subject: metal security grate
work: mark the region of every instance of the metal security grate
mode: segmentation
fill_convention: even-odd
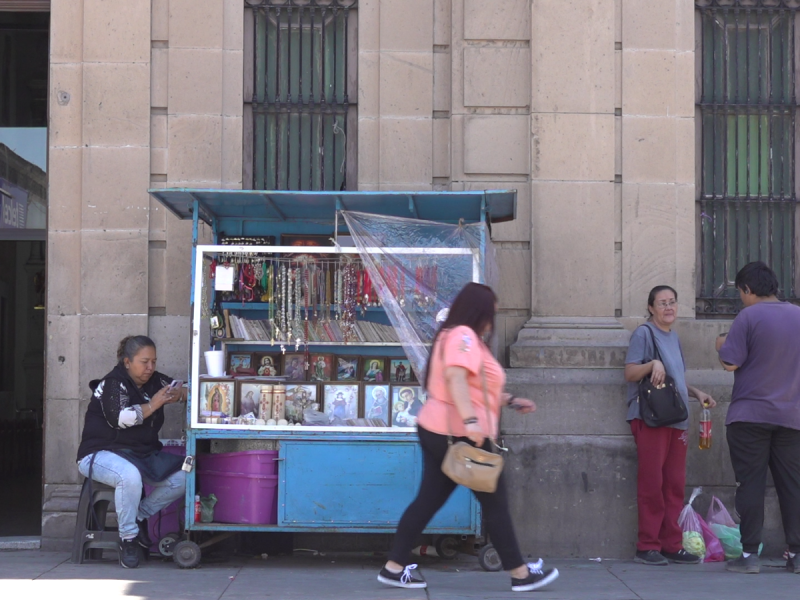
[[[748,262],[761,259],[771,266],[778,276],[783,298],[795,299],[795,217],[797,198],[795,191],[795,18],[800,7],[800,0],[697,0],[702,26],[702,91],[700,105],[702,116],[702,178],[699,204],[700,224],[700,284],[697,306],[698,314],[733,314],[741,308],[733,281],[737,271]]]
[[[287,190],[346,190],[348,117],[352,102],[348,94],[348,48],[356,42],[347,21],[357,6],[357,0],[245,0],[245,7],[253,12],[255,58],[252,106],[253,116],[253,188],[258,189]]]

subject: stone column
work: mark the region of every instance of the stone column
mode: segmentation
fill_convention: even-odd
[[[640,316],[645,314],[647,294],[654,285],[671,284],[679,293],[679,317],[693,317],[695,301],[694,269],[696,253],[695,230],[695,102],[694,6],[692,2],[674,0],[654,3],[646,0],[624,0],[622,15],[622,281],[622,316]]]
[[[51,52],[49,113],[49,212],[47,258],[48,287],[47,304],[47,348],[45,404],[45,455],[42,548],[68,550],[75,521],[75,511],[80,477],[74,464],[83,417],[90,395],[88,380],[101,376],[113,366],[117,341],[127,333],[147,331],[148,182],[150,125],[149,116],[150,78],[150,0],[53,0],[51,4]]]
[[[360,0],[358,7],[358,74],[359,80],[358,113],[358,189],[362,191],[389,190],[430,190],[432,185],[433,115],[433,8],[430,0],[407,0],[400,2],[373,0]]]
[[[615,110],[619,105],[616,81],[615,41],[618,37],[616,0],[543,0],[532,4],[531,62],[532,66],[531,111],[532,115],[531,166],[532,192],[532,242],[533,272],[531,309],[532,315],[510,350],[511,366],[614,366],[628,337],[614,318],[620,308],[618,286],[619,198],[616,190],[619,159],[615,160],[619,125]]]

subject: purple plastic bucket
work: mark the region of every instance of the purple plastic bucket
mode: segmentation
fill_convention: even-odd
[[[277,524],[277,493],[278,475],[249,474],[198,470],[197,475],[198,492],[203,496],[214,494],[218,500],[214,508],[214,522],[252,524]]]
[[[252,450],[248,451],[214,454],[201,454],[197,456],[197,466],[198,470],[228,473],[237,473],[253,475],[276,475],[278,471],[278,450]]]

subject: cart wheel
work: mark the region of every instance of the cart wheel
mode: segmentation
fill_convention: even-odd
[[[434,546],[439,557],[449,560],[455,559],[458,555],[460,543],[459,540],[452,536],[441,536],[437,538]]]
[[[171,532],[162,537],[159,541],[157,546],[160,554],[165,557],[172,557],[175,546],[181,539],[182,535],[176,532]]]
[[[478,555],[479,564],[485,571],[494,572],[502,570],[502,564],[498,553],[492,544],[487,544],[480,549]]]
[[[199,545],[189,540],[182,540],[175,545],[173,551],[173,559],[181,569],[195,568],[199,565],[201,557],[201,551]]]

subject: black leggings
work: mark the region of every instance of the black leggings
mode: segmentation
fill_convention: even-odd
[[[418,426],[418,434],[423,455],[423,474],[419,492],[414,501],[407,508],[400,520],[389,559],[406,567],[411,561],[411,551],[422,532],[436,513],[447,501],[457,485],[441,471],[441,465],[447,450],[447,436],[434,433]],[[504,570],[512,570],[525,564],[521,554],[512,524],[508,506],[508,501],[503,474],[501,474],[496,491],[492,493],[480,492],[473,492],[482,506],[485,528],[501,560]],[[490,450],[490,443],[488,439],[484,445],[484,449]],[[470,441],[466,438],[457,438],[457,441]]]

